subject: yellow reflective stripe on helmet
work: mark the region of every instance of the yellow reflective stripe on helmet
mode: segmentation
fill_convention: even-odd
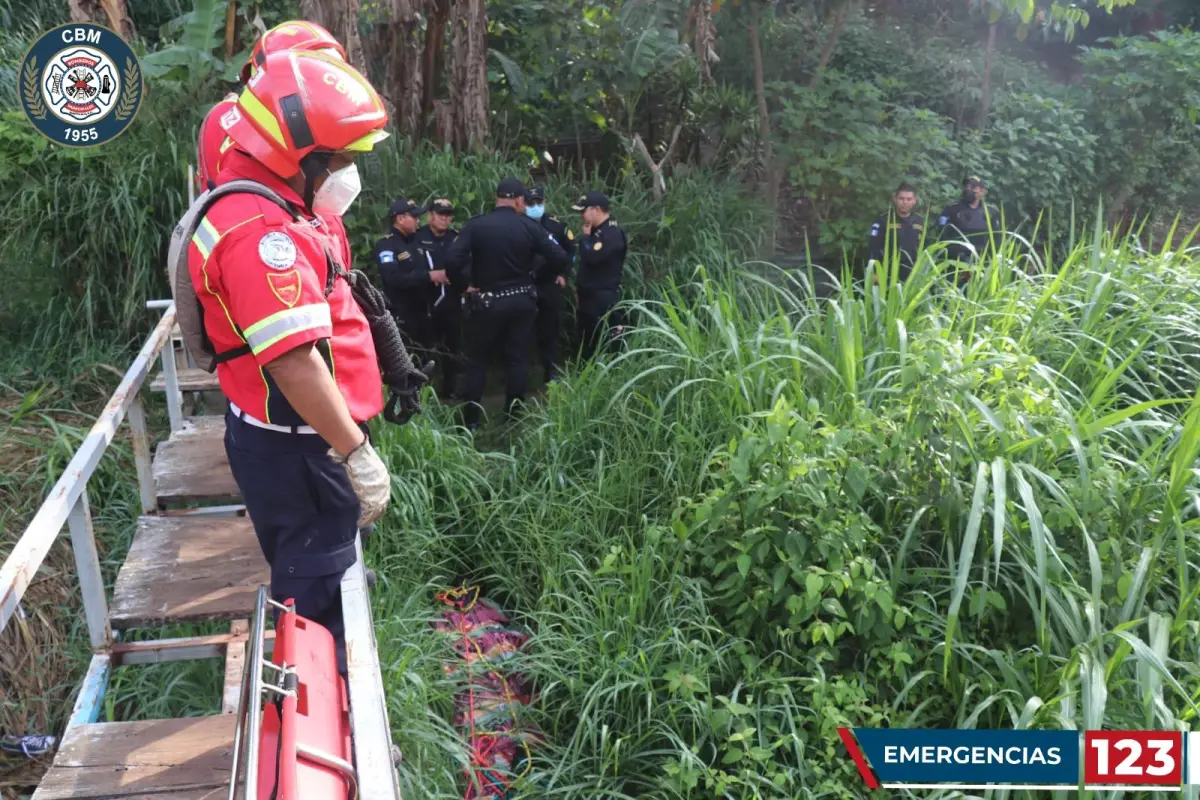
[[[268,134],[281,144],[286,145],[279,122],[267,107],[247,87],[239,97],[238,104],[253,121]]]
[[[195,233],[192,238],[192,242],[196,245],[202,256],[207,259],[218,243],[221,237],[221,235],[213,225],[205,217],[201,221],[197,228]]]
[[[279,341],[293,334],[321,327],[331,327],[331,316],[329,307],[325,302],[282,310],[267,317],[244,330],[246,342],[250,345],[253,354],[257,355]]]
[[[234,142],[230,137],[226,136],[222,142],[219,148],[219,153],[223,153],[231,147],[233,146]]]
[[[382,128],[371,132],[346,146],[344,149],[348,151],[361,152],[368,152],[372,151],[375,145],[387,138],[390,134]]]

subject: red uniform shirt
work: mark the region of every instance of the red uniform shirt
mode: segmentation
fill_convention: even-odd
[[[277,357],[302,344],[316,340],[355,421],[364,422],[378,414],[383,408],[382,381],[368,324],[344,278],[331,279],[328,258],[332,257],[349,270],[351,251],[340,219],[333,225],[309,216],[297,221],[269,200],[253,195],[234,195],[219,200],[210,208],[189,245],[189,270],[204,312],[205,328],[217,354],[248,345],[252,353],[218,364],[217,372],[222,391],[239,408],[261,421],[283,425],[306,424],[290,406],[264,366]],[[225,156],[217,184],[241,178],[255,180],[271,188],[300,209],[304,203],[288,185],[245,153],[232,149]]]
[[[210,181],[215,181],[218,175],[220,158],[226,148],[227,133],[219,126],[220,117],[236,106],[237,94],[230,93],[210,110],[200,125],[197,146],[197,168],[201,192],[207,189]]]

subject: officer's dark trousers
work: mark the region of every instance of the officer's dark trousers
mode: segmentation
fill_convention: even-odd
[[[480,404],[484,390],[488,365],[498,355],[505,371],[506,395],[506,409],[511,410],[516,402],[523,399],[526,391],[529,351],[535,322],[536,301],[527,294],[492,299],[490,308],[473,312],[466,318],[467,364],[463,396],[467,404],[464,410],[464,420],[468,427],[475,427],[479,422],[482,410]]]
[[[457,379],[461,368],[462,324],[461,307],[458,294],[447,292],[446,296],[431,311],[431,340],[432,358],[436,360],[441,371],[441,395],[443,399],[458,392]]]
[[[583,359],[591,359],[598,348],[606,346],[609,339],[609,327],[619,324],[615,314],[608,316],[619,300],[619,290],[580,290],[577,317]]]
[[[339,670],[345,675],[346,661],[340,583],[344,572],[356,561],[355,538],[360,506],[344,468],[328,458],[329,445],[318,435],[276,432],[254,427],[227,412],[225,445],[231,469],[242,495],[261,548],[270,568],[270,592],[278,603],[294,598],[297,613],[324,626],[333,635],[337,648]]]
[[[410,353],[414,362],[418,367],[431,357],[433,338],[434,340],[432,321],[427,311],[422,307],[411,308],[403,307],[394,313],[397,326],[401,333],[403,342]]]
[[[559,360],[559,343],[563,305],[562,289],[555,283],[537,284],[537,302],[536,335],[538,350],[546,381],[553,380],[557,375]]]

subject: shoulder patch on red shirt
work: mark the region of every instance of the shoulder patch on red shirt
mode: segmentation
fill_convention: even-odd
[[[296,244],[289,234],[278,231],[272,231],[263,235],[259,241],[258,248],[259,255],[266,266],[278,270],[286,270],[295,264],[297,256]]]
[[[301,292],[301,280],[298,269],[293,269],[287,272],[266,274],[267,280],[274,295],[288,308],[294,307],[300,298]]]

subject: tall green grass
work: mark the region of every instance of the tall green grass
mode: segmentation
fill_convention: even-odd
[[[790,798],[865,795],[833,732],[836,726],[1191,728],[1199,709],[1196,455],[1200,446],[1200,265],[1189,237],[1155,249],[1097,231],[1061,258],[1034,252],[1015,239],[987,258],[964,291],[953,289],[949,265],[935,248],[902,286],[893,278],[817,298],[803,273],[714,262],[631,309],[638,322],[618,357],[571,372],[499,452],[480,453],[438,413],[382,436],[398,484],[397,504],[370,548],[386,584],[376,611],[394,724],[409,790],[428,797],[454,797],[465,752],[450,728],[451,687],[441,678],[442,646],[429,630],[432,588],[471,574],[536,634],[522,665],[539,681],[538,719],[548,736],[517,796],[568,798]]]

